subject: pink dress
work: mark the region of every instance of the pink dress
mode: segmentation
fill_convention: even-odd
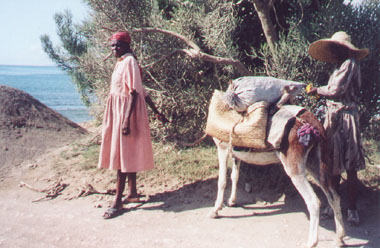
[[[154,167],[152,145],[151,141],[149,123],[145,100],[145,93],[142,84],[140,70],[137,62],[131,54],[126,54],[119,59],[115,66],[112,76],[110,91],[107,101],[103,122],[102,133],[102,141],[100,151],[98,167],[116,170],[121,170],[121,172],[137,172],[151,169]],[[130,117],[130,134],[126,135],[122,135],[122,125],[125,115],[128,100],[132,89],[134,89],[138,92],[136,103]]]

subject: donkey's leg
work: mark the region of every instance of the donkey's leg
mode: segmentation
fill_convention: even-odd
[[[231,183],[232,181],[231,193],[230,197],[228,201],[228,206],[235,206],[236,202],[237,182],[238,184],[240,166],[241,162],[239,159],[235,158],[233,158],[233,163],[231,175]]]
[[[321,171],[320,178],[315,174],[314,173],[310,173],[320,188],[321,188],[325,195],[329,204],[328,208],[332,207],[331,208],[333,212],[336,228],[336,236],[337,234],[336,245],[339,247],[344,245],[343,239],[345,235],[344,225],[340,203],[340,197],[338,193],[336,191],[334,187],[333,178],[330,176],[322,169]]]
[[[319,213],[320,211],[320,202],[314,191],[311,186],[306,177],[306,175],[292,175],[291,179],[296,188],[303,198],[307,206],[310,217],[309,231],[307,247],[314,247],[317,245],[318,241]]]
[[[332,175],[331,177],[333,178],[329,179],[331,182],[332,188],[339,196],[339,187],[341,178],[340,175]],[[334,211],[330,204],[326,206],[322,212],[321,216],[325,217],[326,218],[333,218],[334,216]],[[318,181],[318,180],[315,176],[314,178]],[[328,186],[326,186],[324,187],[328,188]],[[327,190],[326,192],[328,192]],[[322,185],[321,186],[322,188]]]
[[[336,234],[337,236],[336,243],[338,247],[343,246],[344,246],[344,242],[343,239],[345,235],[344,225],[343,220],[340,203],[340,197],[339,195],[332,186],[327,184],[322,181],[320,185],[322,190],[326,196],[327,199],[329,204],[333,210],[334,214],[334,218],[336,227]]]
[[[229,157],[228,148],[223,147],[219,145],[218,144],[217,147],[219,164],[219,168],[218,187],[217,198],[215,202],[214,208],[212,210],[209,215],[212,219],[218,217],[218,211],[222,209],[223,203],[224,193],[226,186],[227,167],[228,157]]]
[[[345,232],[341,208],[340,197],[337,191],[339,186],[340,176],[336,176],[332,175],[331,170],[329,173],[329,166],[331,166],[331,162],[328,156],[328,152],[325,150],[329,147],[324,143],[320,143],[310,154],[312,158],[311,160],[308,160],[309,169],[314,168],[314,170],[310,171],[315,180],[324,193],[326,197],[328,202],[331,207],[334,214],[334,218],[336,227],[336,246],[343,246],[344,244],[343,239],[345,235]],[[314,155],[315,159],[312,159]]]
[[[318,168],[319,166],[319,170],[309,171],[315,180],[318,185],[323,191],[334,214],[334,218],[336,227],[336,232],[337,238],[336,240],[337,246],[344,246],[343,238],[345,235],[342,213],[340,203],[340,197],[336,190],[336,177],[335,177],[328,173],[327,169],[326,158],[321,158],[321,156],[323,157],[320,152],[320,147],[318,147],[316,155],[321,159],[313,159],[308,165],[314,164],[313,167]],[[321,161],[318,163],[314,162],[316,161]]]
[[[305,202],[310,216],[309,233],[308,238],[307,247],[315,247],[318,242],[319,212],[320,214],[320,202],[312,187],[308,181],[306,177],[305,158],[301,154],[293,154],[289,149],[286,157],[283,153],[279,153],[279,157],[284,167],[287,174],[288,174],[297,190],[301,195]]]

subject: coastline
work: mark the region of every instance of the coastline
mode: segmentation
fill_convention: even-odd
[[[56,66],[49,65],[45,66],[39,65],[0,65],[0,85],[4,85],[21,90],[31,95],[44,104],[72,121],[76,123],[92,120],[93,118],[89,113],[88,109],[82,102],[76,86],[67,74]]]

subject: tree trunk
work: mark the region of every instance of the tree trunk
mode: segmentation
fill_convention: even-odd
[[[278,36],[276,30],[272,21],[270,17],[270,10],[273,5],[273,0],[251,0],[253,3],[255,9],[261,22],[262,28],[268,44],[272,54],[273,56],[275,52],[275,44],[278,40]]]

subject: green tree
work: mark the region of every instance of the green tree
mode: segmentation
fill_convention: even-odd
[[[109,52],[107,45],[107,40],[113,32],[121,30],[129,30],[133,40],[132,46],[143,70],[144,83],[147,89],[172,123],[164,128],[158,128],[159,123],[153,122],[153,136],[173,140],[194,140],[195,136],[202,135],[205,120],[207,113],[208,100],[214,88],[225,88],[228,80],[238,75],[245,75],[251,73],[240,61],[238,53],[234,46],[232,30],[236,28],[236,18],[233,1],[140,1],[137,7],[135,1],[93,1],[86,1],[94,11],[90,25],[87,31],[91,46],[83,57],[80,70],[87,75],[91,74],[99,101],[104,100],[108,90],[108,83],[112,68],[113,60],[103,60]]]
[[[368,47],[372,54],[362,63],[363,81],[364,81],[361,124],[369,134],[369,120],[375,113],[379,113],[379,30],[379,15],[380,7],[377,1],[366,0],[359,8],[344,4],[344,0],[292,0],[288,1],[236,0],[148,0],[135,1],[130,0],[86,0],[92,12],[90,18],[86,23],[76,26],[72,24],[70,15],[64,13],[56,22],[63,45],[54,49],[49,39],[42,38],[45,50],[58,65],[72,75],[83,95],[95,94],[98,102],[91,102],[95,111],[100,117],[104,104],[104,100],[108,92],[108,84],[114,63],[113,59],[105,59],[109,54],[108,39],[114,31],[129,30],[133,39],[132,47],[143,69],[143,79],[148,91],[165,114],[173,121],[162,129],[157,122],[153,122],[153,136],[167,140],[191,141],[202,134],[206,118],[209,98],[215,88],[226,89],[228,80],[244,75],[266,75],[306,82],[312,82],[317,85],[325,84],[332,69],[330,65],[312,60],[307,53],[308,44],[320,38],[330,37],[336,31],[343,30],[352,35],[353,43],[360,47]],[[324,103],[305,96],[299,99],[301,104],[314,108]]]
[[[63,12],[55,14],[54,18],[57,28],[57,33],[62,45],[59,47],[54,46],[49,36],[45,34],[40,37],[43,49],[48,55],[57,65],[59,68],[68,73],[76,84],[78,89],[81,94],[83,102],[88,105],[90,104],[89,95],[92,91],[92,86],[86,75],[79,70],[81,62],[81,56],[87,52],[87,43],[84,34],[79,26],[75,26],[72,21],[72,14],[67,10]]]

